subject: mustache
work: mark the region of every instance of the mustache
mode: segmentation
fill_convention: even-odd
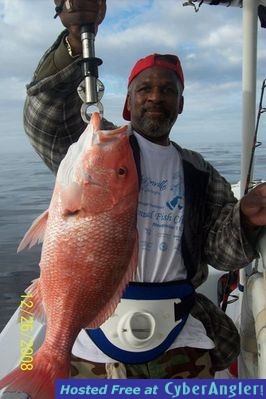
[[[151,105],[153,106],[145,106],[143,109],[143,113],[148,112],[159,112],[157,111],[164,113],[167,118],[169,115],[169,111],[163,107],[161,106]]]

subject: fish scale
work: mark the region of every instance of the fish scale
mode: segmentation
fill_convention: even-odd
[[[47,323],[46,334],[43,344],[33,358],[33,370],[26,373],[17,368],[0,381],[0,389],[7,387],[7,391],[26,392],[33,399],[50,399],[54,397],[54,381],[58,378],[69,378],[71,350],[79,331],[84,327],[94,328],[99,326],[112,314],[118,303],[128,282],[133,278],[137,267],[138,247],[136,220],[138,196],[138,176],[129,140],[127,126],[108,132],[100,131],[100,117],[98,113],[94,113],[90,124],[83,133],[78,141],[70,147],[59,168],[49,209],[34,222],[20,244],[19,250],[30,247],[43,240],[40,267],[41,271],[39,279],[35,280],[26,292],[32,294],[35,316],[42,319],[44,312]]]

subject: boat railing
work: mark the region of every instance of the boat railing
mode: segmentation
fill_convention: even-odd
[[[247,281],[246,289],[243,296],[241,318],[241,351],[239,369],[240,378],[253,378],[266,379],[266,314],[266,228],[264,231],[258,242],[258,251],[260,255],[259,259],[253,262],[254,265],[253,272]]]

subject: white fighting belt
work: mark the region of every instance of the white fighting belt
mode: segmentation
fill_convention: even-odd
[[[190,310],[194,303],[194,288],[190,283],[182,281],[165,283],[130,283],[115,311],[98,329],[87,329],[86,332],[97,346],[106,354],[112,358],[125,363],[143,363],[151,360],[157,357],[166,351],[173,342],[186,322]]]

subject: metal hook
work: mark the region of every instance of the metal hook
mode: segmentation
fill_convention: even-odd
[[[101,102],[97,102],[97,103],[90,104],[90,105],[83,103],[81,107],[81,116],[84,122],[88,124],[88,122],[89,124],[91,119],[92,113],[96,111],[95,108],[96,108],[102,119],[104,110],[102,103]]]
[[[104,92],[104,86],[102,82],[98,79],[96,79],[96,87],[97,101],[95,102],[96,101],[87,102],[86,94],[87,96],[86,89],[86,85],[85,78],[79,85],[77,89],[78,94],[82,101],[82,102],[88,104],[86,105],[90,105],[96,103],[102,99]]]
[[[103,115],[103,106],[100,101],[103,95],[104,91],[104,86],[102,82],[98,79],[98,66],[102,64],[102,60],[96,57],[95,56],[95,48],[94,44],[95,38],[95,26],[96,25],[92,24],[81,25],[82,58],[80,61],[82,72],[84,79],[80,84],[77,90],[80,97],[83,103],[84,103],[81,108],[81,114],[82,118],[86,123],[90,123],[91,112],[87,111],[93,106],[97,108],[101,116]]]
[[[189,0],[184,2],[183,1],[183,6],[193,6],[196,13],[197,12],[198,12],[203,1],[200,2],[197,8],[196,4],[195,6],[194,0]]]
[[[96,93],[98,101],[96,102],[87,102],[86,99],[86,83],[84,79],[79,85],[77,89],[78,94],[81,99],[83,103],[81,107],[81,116],[84,122],[89,123],[93,110],[92,112],[93,107],[96,107],[102,118],[104,110],[102,103],[99,101],[102,99],[104,92],[104,86],[102,82],[98,79],[96,81]]]

